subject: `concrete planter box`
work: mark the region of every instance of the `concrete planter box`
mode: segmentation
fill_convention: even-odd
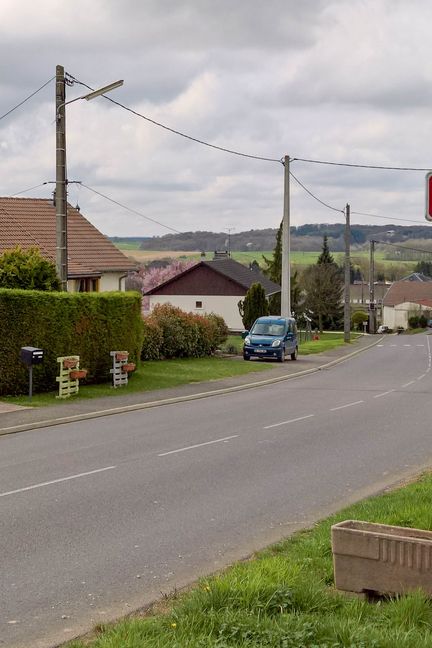
[[[338,589],[355,592],[404,593],[419,588],[432,595],[432,531],[423,530],[348,520],[332,526],[331,530],[335,583]]]

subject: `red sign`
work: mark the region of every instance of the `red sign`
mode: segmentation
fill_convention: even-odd
[[[428,172],[426,175],[426,196],[425,215],[425,219],[432,222],[432,172]]]

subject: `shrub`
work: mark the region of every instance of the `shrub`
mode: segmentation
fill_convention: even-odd
[[[259,317],[269,315],[269,308],[264,289],[260,283],[253,283],[245,295],[244,300],[240,300],[238,304],[239,312],[242,318],[242,321],[245,329],[250,329],[255,320]]]
[[[20,347],[25,346],[41,347],[45,351],[43,364],[34,367],[34,391],[47,391],[56,389],[57,384],[55,379],[58,372],[57,357],[68,355],[80,355],[80,367],[88,369],[87,381],[99,382],[110,379],[111,358],[109,354],[111,350],[128,350],[131,361],[135,362],[139,359],[142,345],[142,321],[140,309],[140,295],[136,293],[78,293],[48,292],[13,289],[0,289],[0,394],[14,394],[25,393],[28,388],[28,372],[20,360]]]
[[[428,321],[426,317],[422,314],[419,318],[419,327],[422,328],[426,328],[427,326]]]
[[[55,264],[43,257],[38,248],[33,247],[26,250],[25,251],[18,247],[4,252],[0,256],[0,288],[15,288],[41,290],[60,290],[61,284],[56,272]]]
[[[203,316],[191,313],[187,313],[170,304],[163,304],[155,307],[150,315],[145,318],[144,329],[144,342],[141,357],[144,360],[148,359],[186,357],[204,357],[212,354],[219,345],[221,340],[226,339],[228,330],[223,318],[214,314]]]
[[[353,329],[357,330],[361,330],[363,322],[368,322],[368,314],[365,312],[360,310],[354,312],[351,317],[351,322]]]
[[[416,315],[412,316],[411,315],[408,319],[408,323],[410,328],[418,328],[419,326],[419,317]]]

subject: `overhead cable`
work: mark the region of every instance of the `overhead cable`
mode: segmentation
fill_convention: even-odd
[[[382,219],[394,221],[398,221],[411,222],[416,224],[421,227],[421,223],[412,219],[393,217],[378,215],[369,213],[365,213],[361,212],[351,211],[352,216],[353,215],[357,215],[362,216]]]
[[[154,219],[147,216],[140,212],[121,203],[98,191],[82,182],[80,182],[81,186],[111,202],[132,213],[144,219],[154,223],[174,232],[178,234],[182,234],[184,233],[174,228]]]
[[[307,188],[290,170],[290,174],[297,183],[313,198],[318,202],[327,208],[334,211],[341,213],[345,213],[344,210],[339,209],[332,206],[326,203],[320,199]]]
[[[40,91],[44,88],[55,79],[55,75],[48,80],[48,81],[35,91],[18,104],[2,115],[0,116],[0,120],[4,118],[10,114],[15,110],[21,106],[27,101],[34,96]]]
[[[12,194],[12,197],[14,197],[32,190],[43,186],[49,184],[51,184],[47,181],[46,181],[42,183],[24,190]]]
[[[427,168],[409,167],[400,167],[394,166],[376,165],[362,164],[339,162],[334,162],[321,160],[309,159],[295,157],[290,159],[293,161],[299,161],[309,163],[326,165],[346,167],[372,169],[385,170],[408,171],[421,171],[426,172],[431,170],[431,167]]]

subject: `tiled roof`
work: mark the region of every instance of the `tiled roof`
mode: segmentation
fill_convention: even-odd
[[[405,277],[402,278],[401,281],[420,282],[432,282],[432,278],[428,276],[423,274],[423,273],[414,272],[409,275]]]
[[[242,264],[230,258],[218,258],[208,261],[202,261],[189,268],[145,293],[147,295],[156,294],[161,288],[174,283],[181,277],[194,272],[200,267],[206,267],[219,274],[237,283],[247,291],[253,283],[260,283],[263,287],[267,296],[280,292],[281,289],[279,285],[273,282],[260,272],[254,269],[250,269]]]
[[[414,303],[426,300],[432,299],[432,282],[410,281],[401,280],[401,281],[394,282],[387,292],[384,298],[383,303],[384,306],[394,306],[401,303],[410,302]]]
[[[56,258],[56,212],[51,200],[45,199],[19,198],[0,197],[0,252],[19,246],[25,249],[38,246],[43,256],[55,262]],[[76,209],[68,205],[68,277],[98,276],[102,273],[111,271],[124,272],[135,269],[136,265],[131,261],[106,237],[95,227]]]

